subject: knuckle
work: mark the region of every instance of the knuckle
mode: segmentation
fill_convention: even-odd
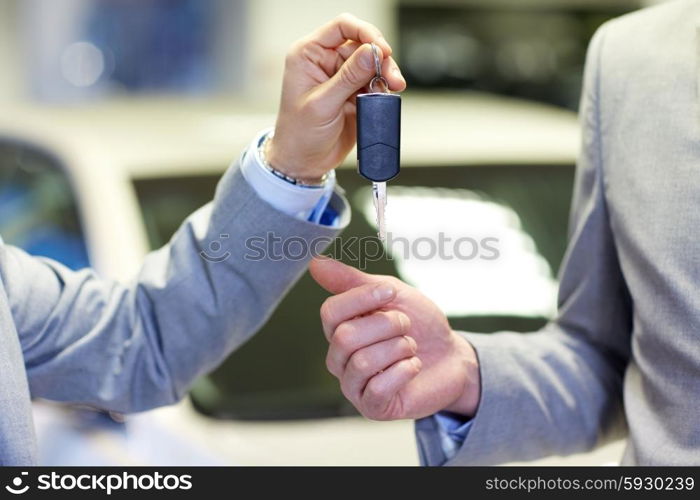
[[[309,61],[315,64],[319,64],[323,59],[325,49],[317,43],[313,43],[310,41],[302,44],[298,47],[297,52],[301,59],[305,61]]]
[[[362,351],[358,351],[350,357],[349,364],[352,371],[363,374],[369,370],[371,366],[371,362],[370,358],[366,352]]]
[[[368,404],[368,407],[376,409],[377,407],[384,406],[385,400],[387,395],[385,389],[381,385],[377,383],[373,380],[371,380],[366,387],[364,394]]]
[[[344,397],[349,401],[362,413],[361,406],[361,402],[357,393],[353,393],[348,387],[346,383],[342,379],[340,385],[340,390]]]
[[[337,377],[337,374],[335,370],[335,364],[332,356],[330,350],[329,350],[326,355],[325,360],[325,365],[328,371],[333,375]]]
[[[340,382],[340,390],[344,397],[354,405],[356,406],[355,403],[353,396],[348,389],[344,381],[342,379]]]
[[[290,48],[290,49],[285,56],[285,67],[288,67],[292,65],[295,61],[296,57],[296,53],[293,48]]]
[[[316,55],[316,51],[314,49],[315,45],[305,43],[300,45],[297,49],[297,53],[303,58],[308,59],[314,59]]]
[[[337,16],[335,20],[340,23],[349,23],[356,22],[357,18],[352,14],[348,12],[343,12]]]
[[[299,56],[303,48],[304,44],[303,40],[298,40],[291,45],[286,54],[285,58],[285,62],[288,64],[295,62]]]

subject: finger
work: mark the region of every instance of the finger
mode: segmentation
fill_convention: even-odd
[[[402,360],[411,358],[416,355],[417,346],[414,340],[406,336],[399,336],[369,346],[354,353],[349,359],[345,370],[342,374],[341,383],[346,394],[351,394],[353,399],[359,400],[369,380],[376,375]]]
[[[397,92],[405,90],[406,86],[406,82],[396,61],[391,56],[384,59],[382,66],[382,75],[387,81],[390,90]]]
[[[390,282],[380,282],[363,285],[338,295],[332,296],[325,300],[321,307],[320,314],[325,335],[329,341],[340,324],[354,318],[377,310],[391,302],[396,295],[396,289]]]
[[[317,94],[327,105],[334,109],[340,109],[342,105],[358,91],[365,88],[376,74],[374,54],[369,44],[364,44],[355,50],[351,56],[345,61],[334,75],[318,87]],[[383,57],[381,49],[377,49],[379,60],[381,61]]]
[[[335,49],[328,49],[316,43],[309,42],[302,44],[295,53],[303,59],[310,61],[315,66],[320,67],[325,74],[325,78],[316,78],[320,82],[326,81],[334,75],[342,65],[362,44],[354,41],[348,41]],[[313,65],[311,69],[313,72]]]
[[[418,356],[399,361],[382,372],[371,378],[367,383],[361,397],[361,406],[364,410],[363,414],[368,418],[380,420],[403,418],[406,410],[397,405],[401,404],[396,397],[401,390],[420,373],[422,364]]]
[[[311,262],[309,270],[312,277],[318,284],[329,292],[334,294],[338,294],[367,283],[375,283],[382,280],[382,277],[371,275],[331,258],[323,256],[317,256]]]
[[[346,61],[362,44],[358,42],[354,41],[348,41],[340,46],[335,49],[335,50],[342,59],[344,61]]]
[[[312,34],[310,38],[326,48],[337,48],[348,40],[364,43],[369,43],[373,42],[379,46],[384,54],[391,55],[392,51],[390,46],[379,29],[370,23],[362,20],[350,14],[342,14],[324,25]]]
[[[410,319],[404,313],[397,311],[380,311],[373,314],[341,323],[334,331],[330,340],[330,344],[326,360],[326,365],[331,373],[338,376],[344,371],[349,360],[356,352],[375,344],[393,338],[401,338],[410,331]]]
[[[398,92],[405,90],[406,86],[406,82],[396,61],[391,57],[384,57],[382,64],[382,74],[388,82],[390,90]],[[336,49],[336,51],[339,56],[339,61],[346,61],[361,45],[359,42],[349,41]],[[333,73],[329,74],[330,76],[341,67],[338,65]]]

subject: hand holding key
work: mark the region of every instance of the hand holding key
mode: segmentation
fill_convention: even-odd
[[[392,49],[377,27],[345,13],[297,42],[287,55],[280,108],[277,119],[274,138],[269,142],[266,157],[274,168],[294,178],[312,182],[339,165],[351,150],[356,140],[356,97],[376,74],[374,55],[369,44],[373,43],[378,47],[382,73],[390,89],[397,91],[405,89],[405,82],[395,62],[391,57]]]
[[[373,200],[375,208],[379,239],[386,240],[385,218],[385,209],[387,201],[386,182],[398,175],[400,168],[400,141],[401,99],[399,95],[389,93],[389,86],[382,73],[378,46],[371,44],[375,62],[375,75],[369,85],[370,93],[357,95],[357,156],[359,174],[373,182]]]

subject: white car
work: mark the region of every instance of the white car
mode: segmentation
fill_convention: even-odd
[[[91,264],[102,276],[128,281],[148,251],[165,243],[186,215],[211,198],[217,178],[241,153],[256,132],[275,123],[273,115],[246,110],[245,104],[227,100],[201,101],[151,98],[72,107],[17,106],[0,112],[0,233],[7,242],[62,261],[76,268]],[[577,119],[573,113],[543,105],[480,94],[406,94],[403,99],[402,174],[389,186],[389,226],[414,243],[423,229],[430,230],[436,221],[443,231],[459,231],[464,220],[478,221],[523,252],[526,272],[516,276],[498,271],[507,268],[506,260],[489,269],[474,263],[447,263],[435,258],[408,260],[389,248],[389,257],[361,263],[373,272],[391,272],[431,293],[457,328],[487,331],[505,328],[525,330],[539,327],[553,311],[556,269],[563,252],[574,165],[579,143]],[[260,334],[231,357],[219,371],[197,383],[191,398],[177,405],[122,419],[44,402],[36,403],[36,418],[44,464],[142,464],[155,465],[248,464],[407,465],[418,463],[411,422],[369,422],[356,415],[340,395],[334,380],[323,370],[323,339],[317,314],[323,293],[306,276],[290,294]],[[372,236],[373,230],[366,183],[355,172],[352,154],[337,174],[356,212],[346,235]],[[568,463],[601,463],[619,458],[619,444],[595,454],[568,459]],[[464,268],[473,274],[469,286],[455,281]]]

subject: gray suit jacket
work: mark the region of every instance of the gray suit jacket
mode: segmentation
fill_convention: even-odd
[[[89,270],[73,272],[52,261],[30,257],[19,249],[0,244],[0,465],[22,465],[36,463],[36,449],[30,404],[30,396],[91,405],[119,412],[140,411],[178,401],[195,378],[212,369],[258,329],[305,268],[308,260],[245,260],[247,238],[273,233],[278,237],[331,238],[338,230],[305,222],[278,212],[258,197],[235,166],[228,171],[219,184],[214,202],[197,211],[185,222],[168,245],[148,256],[136,280],[128,286],[101,279]],[[220,241],[229,258],[221,262],[211,262],[200,257],[199,252],[208,249],[211,241]],[[331,203],[348,217],[345,201],[336,195]]]
[[[561,274],[558,317],[542,331],[531,334],[467,335],[477,352],[481,364],[482,398],[466,441],[449,464],[487,464],[583,451],[629,431],[623,464],[700,464],[700,122],[698,88],[700,6],[697,1],[681,1],[646,9],[609,22],[597,32],[589,48],[581,110],[583,145],[578,167],[570,229],[570,242]],[[417,435],[426,463],[437,464],[445,461],[432,418],[417,423]]]

